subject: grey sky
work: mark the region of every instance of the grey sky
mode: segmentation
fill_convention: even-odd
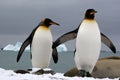
[[[80,22],[83,18],[85,10],[89,8],[93,8],[99,12],[96,15],[96,20],[97,20],[100,27],[101,32],[102,32],[106,35],[114,42],[117,47],[118,51],[120,48],[119,42],[120,38],[119,39],[120,29],[119,25],[120,21],[120,0],[78,0],[0,0],[0,47],[2,47],[8,44],[9,43],[16,43],[16,41],[24,41],[26,38],[36,26],[37,26],[41,19],[45,18],[46,17],[50,18],[54,21],[55,21],[62,25],[60,26],[52,26],[51,28],[53,35],[54,39],[55,39],[64,33],[74,29],[78,26]]]

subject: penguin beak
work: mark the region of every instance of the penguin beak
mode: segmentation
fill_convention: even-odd
[[[61,25],[57,23],[52,21],[52,22],[49,23],[52,25],[56,25],[60,26]]]
[[[94,11],[94,13],[97,13],[97,11]]]
[[[97,11],[94,11],[90,13],[91,15],[97,13]]]

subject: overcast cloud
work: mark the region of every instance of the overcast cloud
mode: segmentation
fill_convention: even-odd
[[[46,17],[50,18],[54,21],[62,25],[58,27],[56,26],[51,27],[54,39],[56,39],[56,38],[64,33],[74,29],[78,26],[80,22],[83,18],[85,10],[89,8],[94,8],[94,9],[99,12],[96,15],[96,20],[97,20],[100,27],[101,32],[102,32],[105,34],[114,42],[118,49],[120,49],[119,40],[120,28],[119,23],[120,25],[120,0],[0,0],[0,48],[8,44],[6,43],[16,43],[16,41],[24,41],[26,38],[37,25],[40,21],[42,19]],[[20,36],[23,35],[24,37]]]

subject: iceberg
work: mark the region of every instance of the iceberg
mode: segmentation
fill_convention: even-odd
[[[57,49],[58,52],[66,52],[67,50],[67,48],[65,44],[62,44],[58,46]]]
[[[9,44],[3,48],[3,50],[8,51],[19,51],[20,48],[22,44],[21,42],[17,42],[15,45],[11,44]],[[67,46],[66,48],[65,44],[62,44],[57,47],[58,52],[62,52],[67,51]],[[25,50],[26,51],[30,51],[30,45],[28,45]]]
[[[22,44],[21,42],[17,42],[15,45],[11,44],[9,44],[3,48],[3,50],[8,51],[19,51],[20,48]],[[29,51],[30,49],[30,45],[26,47],[25,51]]]
[[[14,50],[14,45],[10,44],[9,44],[2,49],[4,50],[11,50],[9,51]]]

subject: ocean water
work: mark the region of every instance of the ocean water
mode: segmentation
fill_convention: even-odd
[[[24,52],[19,62],[18,63],[16,62],[17,54],[19,52],[11,51],[0,51],[0,68],[3,68],[9,70],[9,69],[14,70],[23,69],[21,70],[31,69],[32,67],[30,57],[30,53],[28,52]],[[52,59],[51,58],[51,62],[49,66],[50,68],[57,72],[61,72],[63,73],[74,67],[75,67],[74,59],[74,55],[73,51],[69,51],[65,52],[62,52],[57,55],[59,55],[59,59],[57,64],[54,63]],[[120,56],[120,52],[118,52],[115,54],[109,51],[110,52],[102,51],[100,55],[100,58],[112,56]]]

